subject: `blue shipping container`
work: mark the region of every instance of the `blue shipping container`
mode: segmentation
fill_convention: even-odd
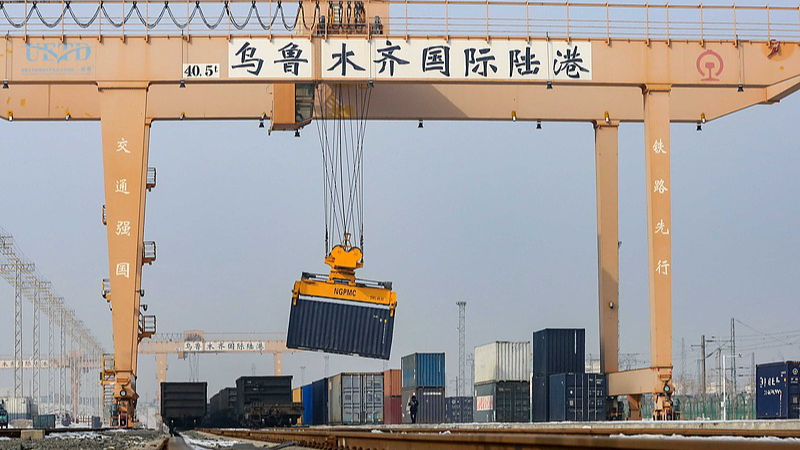
[[[306,425],[314,425],[313,416],[313,387],[312,383],[302,387],[302,398],[303,402],[304,410],[302,418],[302,423]]]
[[[789,361],[757,365],[756,373],[756,419],[795,419],[800,418],[800,362]]]
[[[402,381],[402,389],[413,389],[419,387],[445,387],[445,353],[415,353],[404,357],[401,359]]]
[[[585,373],[585,329],[544,329],[533,333],[533,376],[541,376],[562,373]]]
[[[549,383],[548,417],[550,421],[603,421],[607,419],[606,411],[607,407],[607,379],[605,374],[588,373],[564,373],[549,375]]]
[[[324,425],[328,423],[328,378],[323,378],[312,383],[312,398],[313,396],[312,423],[315,425]]]

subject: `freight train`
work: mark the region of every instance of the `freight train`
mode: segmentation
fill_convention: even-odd
[[[207,382],[162,382],[160,387],[161,391],[161,416],[163,423],[169,427],[170,433],[174,435],[177,429],[190,429],[200,424],[207,412]]]
[[[208,427],[238,427],[255,428],[291,426],[296,425],[303,412],[303,403],[293,402],[291,388],[292,376],[243,376],[236,380],[236,386],[222,389],[212,397],[209,406],[209,411],[204,423]]]

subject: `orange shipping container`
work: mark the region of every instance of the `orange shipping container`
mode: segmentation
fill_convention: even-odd
[[[401,370],[397,369],[389,370],[384,372],[384,397],[402,396],[402,385]]]

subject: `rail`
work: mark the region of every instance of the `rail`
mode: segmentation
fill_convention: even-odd
[[[207,429],[201,431],[227,437],[277,443],[293,442],[301,446],[330,450],[347,449],[437,450],[520,449],[590,448],[595,449],[641,449],[660,450],[664,449],[707,450],[710,444],[717,450],[733,450],[758,448],[769,449],[795,448],[797,444],[793,441],[776,439],[769,431],[761,430],[753,439],[746,439],[746,430],[729,429],[721,430],[699,430],[672,425],[657,428],[647,427],[592,427],[587,424],[576,424],[576,427],[556,427],[511,429],[507,428],[495,429],[445,428],[430,430],[405,427],[378,427],[374,429],[330,428],[249,430]],[[709,437],[730,436],[734,439],[714,439],[710,442]]]
[[[157,1],[109,0],[4,0],[0,2],[0,33],[6,36],[150,36],[243,35],[299,35],[324,34],[334,26],[355,33],[398,36],[510,38],[582,39],[662,41],[667,43],[675,40],[741,42],[800,42],[800,7],[771,6],[602,3],[598,2],[559,2],[508,0],[394,0],[373,3],[384,6],[388,13],[379,27],[372,26],[374,18],[356,11],[362,2],[318,1],[293,2],[245,0],[175,0]],[[321,21],[326,22],[327,28],[321,28]]]

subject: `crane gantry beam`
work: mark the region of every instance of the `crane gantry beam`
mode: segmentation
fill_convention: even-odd
[[[659,418],[670,410],[672,359],[670,153],[669,127],[672,122],[706,122],[754,105],[774,103],[800,89],[800,26],[796,8],[684,5],[585,4],[500,1],[367,1],[345,11],[341,3],[301,2],[287,14],[288,3],[238,1],[168,2],[139,5],[135,2],[81,0],[55,6],[59,22],[30,23],[44,7],[35,2],[16,5],[19,21],[8,27],[0,54],[0,67],[5,68],[0,115],[8,120],[100,120],[102,124],[110,285],[115,348],[116,395],[121,421],[134,416],[137,347],[144,336],[140,328],[141,266],[151,260],[143,255],[145,197],[150,126],[154,120],[270,119],[274,130],[302,128],[318,115],[320,104],[345,108],[330,85],[349,84],[372,91],[368,120],[493,120],[589,122],[595,126],[597,171],[600,337],[603,369],[609,372],[609,395],[630,395],[635,416],[641,394],[654,393]],[[646,369],[618,373],[618,290],[617,126],[625,122],[645,122],[651,363]],[[221,6],[220,22],[195,24],[197,9]],[[74,5],[97,9],[96,20],[76,25]],[[595,17],[570,20],[576,8],[588,9]],[[155,26],[167,12],[172,21],[158,32]],[[670,11],[694,16],[683,21],[670,19]],[[477,8],[472,17],[454,12],[458,8]],[[547,8],[559,10],[556,19],[542,18]],[[273,28],[276,19],[284,22],[285,30]],[[515,11],[503,18],[504,7]]]

